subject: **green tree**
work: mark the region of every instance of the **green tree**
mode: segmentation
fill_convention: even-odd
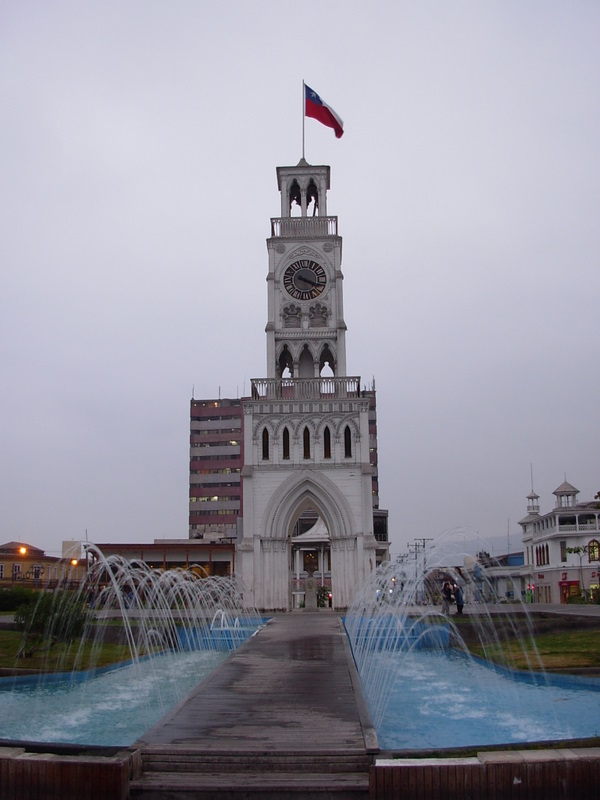
[[[329,603],[329,589],[324,586],[319,586],[317,589],[317,607],[322,608],[328,607]]]
[[[0,611],[13,612],[20,606],[31,601],[37,596],[33,590],[17,585],[7,588],[0,588]]]
[[[17,655],[21,657],[31,657],[37,652],[46,651],[59,642],[70,643],[82,634],[86,624],[90,621],[93,615],[87,610],[85,603],[78,594],[65,591],[53,592],[42,592],[39,596],[17,608],[14,618],[17,627],[24,632],[23,640]]]

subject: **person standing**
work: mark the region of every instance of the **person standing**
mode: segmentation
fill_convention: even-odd
[[[447,616],[449,613],[450,604],[452,600],[452,589],[450,584],[447,580],[443,585],[441,595],[442,593],[442,613]]]
[[[462,615],[464,604],[464,597],[462,588],[456,584],[454,586],[454,597],[456,604],[457,609],[456,614],[458,615]]]

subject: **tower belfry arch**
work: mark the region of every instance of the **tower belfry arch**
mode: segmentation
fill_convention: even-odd
[[[268,301],[266,377],[251,380],[251,397],[243,399],[243,514],[235,557],[245,585],[249,603],[265,610],[288,610],[301,605],[305,575],[315,564],[322,585],[330,589],[334,607],[348,607],[353,594],[380,560],[388,560],[387,512],[378,512],[377,452],[374,387],[361,389],[360,377],[346,374],[346,331],[343,302],[342,243],[337,218],[327,213],[327,193],[330,187],[330,167],[312,166],[303,159],[294,167],[277,167],[277,177],[281,200],[281,217],[271,218],[271,235],[267,240],[268,261],[267,288]],[[381,519],[386,523],[382,536]]]

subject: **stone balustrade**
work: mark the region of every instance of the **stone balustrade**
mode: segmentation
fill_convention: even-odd
[[[277,379],[251,379],[251,396],[253,400],[303,400],[356,398],[360,396],[360,377],[345,377],[337,378],[326,378],[296,379],[291,378]]]
[[[297,217],[271,218],[271,236],[274,238],[320,238],[328,236],[337,236],[337,217],[319,216],[315,217]]]

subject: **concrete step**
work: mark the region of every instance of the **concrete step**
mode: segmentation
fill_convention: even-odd
[[[250,800],[254,798],[262,800],[284,800],[289,797],[298,800],[369,800],[369,772],[323,773],[314,772],[308,773],[267,771],[263,772],[228,772],[201,773],[181,772],[164,773],[149,772],[130,782],[130,798],[141,800],[230,800]]]
[[[200,774],[217,772],[222,773],[234,772],[239,773],[265,772],[275,771],[279,773],[293,772],[298,773],[368,773],[373,759],[363,750],[355,751],[304,752],[300,751],[288,752],[200,752],[194,748],[171,748],[158,747],[154,748],[146,746],[142,751],[142,768],[144,773],[155,772],[191,772]]]

